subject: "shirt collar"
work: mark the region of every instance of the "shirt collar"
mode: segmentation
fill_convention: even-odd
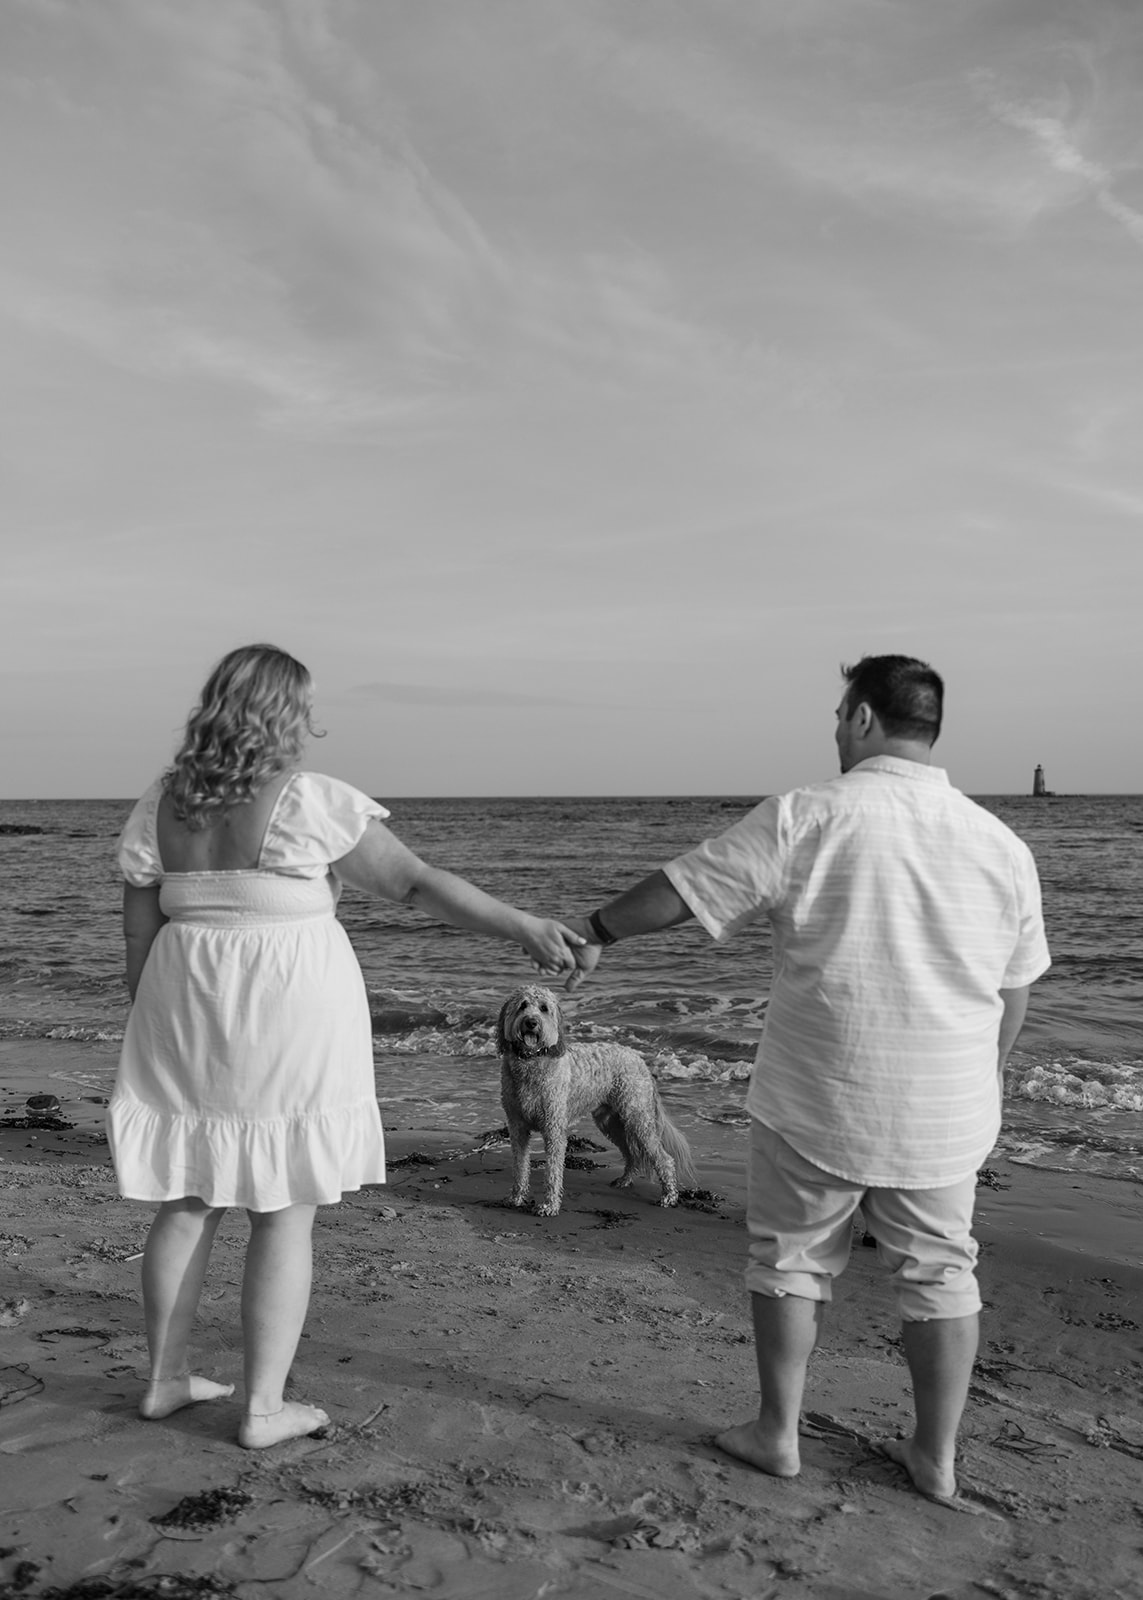
[[[946,769],[888,755],[878,755],[863,760],[850,769],[849,774],[867,771],[881,772],[917,781],[948,786],[950,781]]]

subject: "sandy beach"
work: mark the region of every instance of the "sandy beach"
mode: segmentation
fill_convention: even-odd
[[[1143,1272],[1131,1264],[1138,1227],[1138,1185],[993,1162],[978,1192],[985,1318],[981,1353],[963,1431],[960,1510],[925,1501],[876,1446],[907,1423],[909,1389],[890,1299],[873,1251],[856,1245],[810,1368],[800,1477],[776,1481],[734,1463],[711,1445],[712,1432],[752,1412],[755,1392],[747,1305],[741,1285],[743,1186],[734,1160],[701,1174],[718,1200],[662,1211],[651,1184],[614,1192],[615,1153],[588,1153],[597,1166],[568,1171],[564,1212],[550,1220],[507,1210],[509,1151],[426,1126],[389,1129],[393,1181],[318,1213],[313,1301],[290,1392],[327,1408],[334,1424],[322,1435],[252,1455],[237,1448],[238,1399],[187,1409],[159,1423],[136,1416],[145,1362],[137,1279],[150,1208],[118,1199],[102,1133],[102,1105],[75,1082],[103,1045],[7,1040],[0,1051],[0,1501],[0,1597],[413,1595],[494,1599],[723,1596],[818,1600],[1053,1597],[1089,1600],[1143,1596]],[[199,1370],[222,1381],[240,1380],[238,1297],[245,1219],[225,1219],[209,1277],[196,1349]],[[60,1128],[27,1127],[29,1095],[56,1093]]]

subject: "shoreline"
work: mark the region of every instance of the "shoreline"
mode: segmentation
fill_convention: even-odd
[[[828,1313],[806,1386],[800,1477],[776,1481],[723,1457],[710,1436],[756,1406],[748,1306],[741,1282],[744,1229],[740,1163],[701,1161],[703,1183],[723,1197],[712,1210],[658,1208],[654,1183],[614,1192],[615,1161],[568,1173],[563,1212],[551,1220],[505,1208],[510,1154],[420,1118],[388,1131],[392,1181],[318,1211],[313,1302],[291,1381],[294,1395],[325,1405],[334,1422],[325,1435],[250,1454],[235,1445],[238,1397],[145,1423],[135,1413],[145,1369],[137,1262],[152,1208],[118,1199],[99,1131],[102,1107],[53,1081],[70,1130],[0,1130],[4,1288],[0,1301],[0,1451],[7,1507],[0,1515],[0,1597],[35,1595],[101,1574],[112,1581],[210,1573],[232,1595],[401,1594],[487,1600],[780,1596],[782,1600],[978,1600],[978,1596],[1115,1600],[1138,1594],[1142,1269],[1044,1236],[1081,1210],[1092,1238],[1111,1238],[1137,1204],[1137,1184],[1046,1173],[995,1157],[977,1197],[984,1313],[981,1348],[961,1437],[962,1512],[923,1500],[875,1446],[909,1417],[908,1386],[892,1302],[874,1251],[856,1247]],[[199,1370],[226,1382],[241,1379],[238,1296],[245,1221],[234,1211],[221,1224],[194,1346]],[[38,1040],[30,1085],[16,1081],[11,1048],[0,1053],[0,1116],[45,1084]],[[59,1071],[81,1071],[94,1046],[59,1042],[50,1050]]]
[[[1024,1238],[1032,1251],[1046,1247],[1129,1268],[1139,1262],[1139,1184],[1136,1180],[1034,1165],[1006,1153],[1007,1129],[981,1171],[998,1175],[995,1183],[983,1177],[977,1196],[977,1229],[982,1239],[995,1232]],[[0,1119],[22,1116],[30,1095],[52,1093],[61,1103],[60,1117],[72,1126],[57,1129],[0,1129],[0,1176],[7,1162],[42,1159],[87,1165],[109,1160],[103,1126],[107,1079],[118,1061],[119,1041],[19,1038],[0,1040]],[[734,1124],[718,1124],[693,1115],[668,1082],[660,1085],[669,1110],[690,1139],[703,1187],[722,1193],[730,1205],[741,1210],[745,1204],[745,1129]],[[440,1113],[403,1097],[380,1102],[388,1147],[413,1125],[438,1149],[471,1149],[479,1141],[476,1130],[439,1121]],[[489,1085],[486,1126],[501,1125],[504,1117]],[[407,1072],[412,1056],[399,1057],[400,1072]],[[532,1155],[541,1153],[539,1137],[533,1137]],[[588,1123],[578,1131],[598,1137]],[[606,1166],[615,1152],[598,1157]]]

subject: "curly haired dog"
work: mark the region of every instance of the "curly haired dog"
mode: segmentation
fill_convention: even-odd
[[[636,1050],[609,1043],[567,1044],[558,999],[546,988],[530,985],[512,993],[502,1006],[497,1026],[502,1098],[513,1150],[514,1178],[511,1205],[526,1206],[530,1184],[529,1143],[534,1130],[542,1134],[547,1160],[547,1183],[544,1201],[534,1208],[542,1217],[558,1215],[562,1198],[565,1153],[571,1123],[589,1111],[598,1129],[623,1155],[626,1167],[612,1187],[628,1187],[636,1173],[656,1174],[662,1188],[661,1205],[672,1206],[679,1200],[678,1172],[691,1187],[695,1180],[688,1143],[665,1113],[649,1068]]]

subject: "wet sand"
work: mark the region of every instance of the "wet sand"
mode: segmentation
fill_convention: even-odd
[[[652,1183],[614,1192],[617,1157],[601,1151],[567,1175],[564,1212],[550,1220],[508,1210],[509,1151],[423,1125],[390,1130],[392,1181],[318,1213],[312,1307],[290,1393],[322,1405],[334,1420],[324,1435],[251,1454],[236,1447],[237,1397],[144,1423],[136,1411],[146,1367],[138,1301],[139,1261],[150,1208],[118,1199],[102,1134],[102,1107],[80,1081],[104,1046],[6,1041],[0,1055],[0,1121],[19,1120],[34,1092],[55,1092],[67,1129],[0,1128],[0,1595],[139,1595],[416,1595],[471,1599],[727,1596],[798,1600],[1139,1597],[1143,1564],[1143,1271],[1130,1264],[1139,1208],[1138,1184],[1047,1173],[995,1159],[979,1191],[984,1337],[962,1435],[960,1510],[923,1500],[876,1446],[908,1423],[908,1382],[890,1299],[873,1251],[856,1245],[811,1364],[798,1478],[772,1480],[720,1454],[710,1436],[754,1409],[753,1355],[740,1273],[744,1238],[741,1170],[731,1159],[700,1175],[720,1200],[664,1212]],[[238,1293],[246,1222],[235,1212],[223,1223],[207,1283],[196,1349],[198,1370],[221,1381],[241,1380]]]

